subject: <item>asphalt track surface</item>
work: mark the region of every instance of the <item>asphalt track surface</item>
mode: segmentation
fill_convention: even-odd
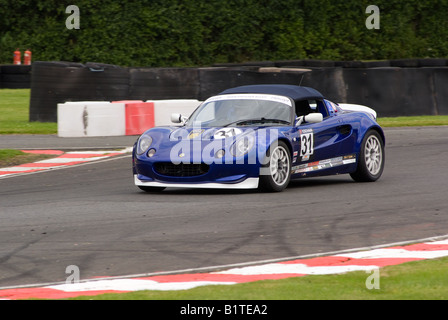
[[[448,127],[428,127],[424,128],[386,128],[386,165],[382,178],[374,183],[354,183],[348,175],[296,180],[282,193],[259,193],[255,191],[237,191],[178,189],[168,189],[159,194],[144,193],[133,185],[130,156],[118,156],[112,159],[69,168],[0,179],[0,287],[58,282],[67,279],[66,267],[77,265],[82,280],[97,277],[131,275],[209,267],[330,252],[444,235],[448,233]],[[4,136],[0,142],[0,148],[64,148],[130,147],[135,137],[121,137],[110,139],[71,140],[48,136]]]

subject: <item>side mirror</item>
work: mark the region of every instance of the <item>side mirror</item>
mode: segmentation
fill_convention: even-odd
[[[171,116],[171,122],[176,123],[181,123],[181,114],[177,113],[172,113]]]
[[[185,123],[188,119],[187,117],[180,115],[182,114],[177,113],[173,113],[172,115],[171,113],[171,122],[176,123],[180,123],[185,124]]]
[[[312,113],[305,116],[304,117],[304,121],[308,123],[318,123],[323,121],[323,115],[320,113]]]
[[[295,124],[296,126],[300,126],[303,122],[310,123],[318,123],[323,121],[323,115],[320,113],[312,113],[310,114],[296,118],[296,122]]]

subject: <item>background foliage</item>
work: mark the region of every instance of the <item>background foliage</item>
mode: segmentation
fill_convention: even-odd
[[[407,58],[448,57],[448,18],[448,0],[228,0],[158,0],[122,1],[104,0],[100,1],[84,0],[59,1],[55,0],[0,0],[0,63],[12,64],[13,52],[18,47],[22,52],[29,48],[33,53],[33,60],[48,61],[99,62],[127,66],[204,66],[216,63],[275,60],[315,59],[334,60],[374,60]],[[368,15],[364,12],[371,3],[381,8],[380,30],[369,30],[364,26]],[[80,29],[67,30],[65,23],[70,14],[65,13],[66,6],[76,4],[80,10]]]

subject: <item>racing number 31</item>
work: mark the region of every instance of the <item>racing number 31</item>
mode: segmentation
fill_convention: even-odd
[[[301,135],[300,133],[301,141],[301,147],[300,156],[303,157],[308,157],[314,153],[314,141],[313,132],[310,128],[310,130],[301,130]]]

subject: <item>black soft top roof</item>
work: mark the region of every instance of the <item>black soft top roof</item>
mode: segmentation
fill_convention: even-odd
[[[251,93],[255,93],[270,94],[280,95],[289,97],[295,101],[299,100],[318,99],[322,99],[324,98],[322,94],[316,90],[312,88],[300,86],[291,85],[275,84],[265,84],[263,85],[251,85],[241,86],[233,88],[228,89],[220,93],[221,94]]]

